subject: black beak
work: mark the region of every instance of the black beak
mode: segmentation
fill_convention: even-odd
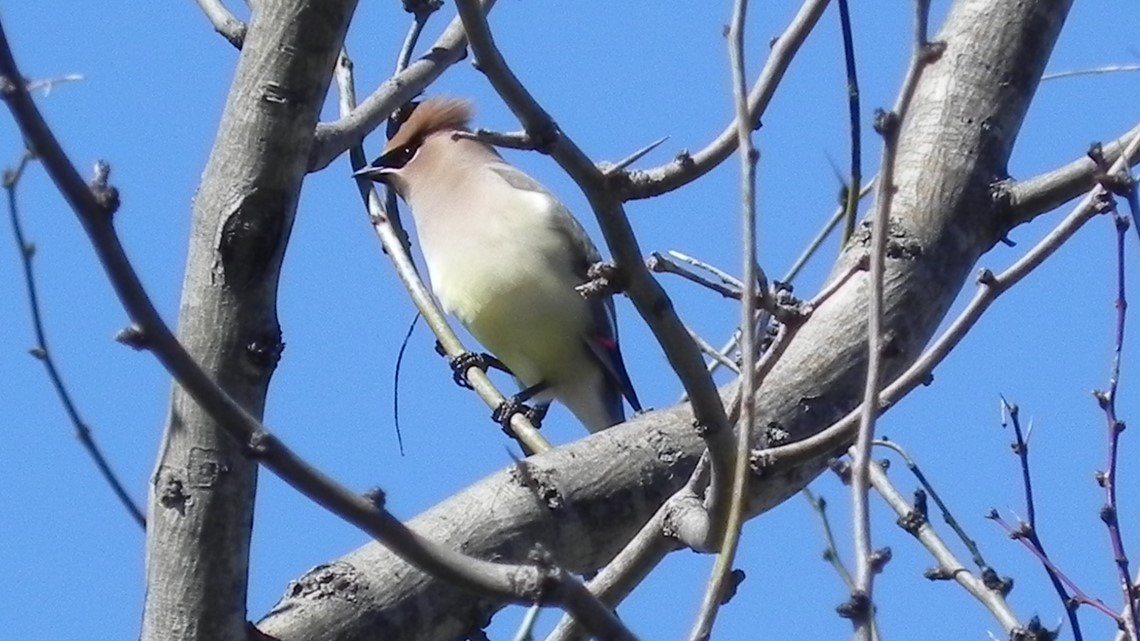
[[[386,182],[389,171],[386,167],[368,166],[353,173],[352,176],[356,178],[366,178],[376,182]]]

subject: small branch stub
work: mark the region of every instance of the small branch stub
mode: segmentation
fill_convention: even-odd
[[[95,163],[92,180],[88,185],[96,202],[108,217],[112,216],[118,209],[120,205],[120,198],[118,189],[108,183],[111,167],[107,161],[100,160]]]
[[[149,349],[150,343],[142,328],[136,323],[122,329],[114,336],[114,340],[137,351]]]

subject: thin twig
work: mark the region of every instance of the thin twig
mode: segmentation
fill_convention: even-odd
[[[565,608],[597,636],[634,641],[634,635],[572,575],[555,567],[496,563],[472,558],[432,541],[411,530],[384,508],[382,491],[363,496],[350,491],[304,461],[219,387],[191,358],[159,315],[133,268],[114,229],[110,215],[112,208],[84,183],[21,84],[14,80],[22,77],[12,57],[4,30],[0,23],[0,92],[22,131],[83,226],[122,304],[146,337],[149,349],[185,391],[236,441],[244,445],[249,456],[321,506],[364,531],[406,561],[425,572],[463,588],[498,599],[527,605],[537,602]]]
[[[740,375],[740,368],[737,363],[721,352],[716,349],[716,347],[709,343],[692,329],[687,327],[690,335],[697,344],[701,351],[735,374]]]
[[[621,186],[623,201],[654,197],[677,189],[703,176],[731,156],[737,149],[737,122],[735,117],[707,146],[695,153],[682,152],[671,162],[651,169],[628,172]],[[744,120],[750,128],[758,124],[790,64],[826,8],[829,0],[806,0],[788,26],[772,45],[763,69],[748,95],[748,117]]]
[[[933,501],[940,512],[944,521],[952,530],[970,553],[973,563],[984,573],[988,570],[993,571],[983,557],[977,544],[966,532],[954,516],[933,485],[927,478],[919,466],[902,446],[885,438],[874,440],[874,446],[888,448],[897,454],[903,461],[906,467],[920,484],[928,497]]]
[[[1092,75],[1097,75],[1124,72],[1133,72],[1140,71],[1140,65],[1136,64],[1125,64],[1123,65],[1109,65],[1098,67],[1083,69],[1062,71],[1044,74],[1041,78],[1041,82],[1052,80],[1079,76]]]
[[[724,283],[735,288],[739,291],[744,289],[744,282],[734,277],[726,271],[722,270],[707,262],[675,250],[669,250],[669,254],[675,258],[693,266],[707,271],[717,277]],[[735,297],[739,299],[739,294]]]
[[[610,164],[599,163],[599,168],[606,177],[620,171],[624,170],[654,150],[670,138],[666,136],[635,151],[623,159],[616,163]]]
[[[686,269],[658,252],[653,252],[646,261],[647,268],[656,273],[667,273],[674,274],[717,293],[726,298],[740,300],[742,296],[742,289],[738,280],[732,279],[737,285],[727,286],[708,279],[690,270]],[[675,251],[670,253],[676,255]]]
[[[840,557],[831,525],[826,512],[827,503],[823,497],[815,495],[809,488],[805,487],[801,492],[819,519],[822,527],[825,547],[822,556],[833,568],[839,576],[849,591],[854,587],[853,579],[850,572]]]
[[[755,317],[757,310],[757,301],[751,290],[758,277],[756,244],[757,222],[755,187],[759,154],[753,145],[746,91],[744,48],[744,34],[748,4],[747,0],[735,0],[728,35],[728,51],[736,116],[738,145],[741,166],[741,244],[743,281],[740,312],[742,359],[739,397],[741,401],[740,420],[737,424],[736,450],[731,469],[723,472],[732,476],[731,500],[722,529],[723,539],[707,585],[697,618],[690,633],[690,641],[706,641],[710,636],[720,605],[725,602],[729,580],[740,538],[748,496],[748,482],[751,474],[749,457],[755,420],[755,405],[752,400],[756,390],[756,374],[753,362],[756,357]],[[710,457],[714,474],[718,458]]]
[[[455,358],[467,351],[452,329],[418,274],[411,258],[371,182],[363,178],[356,178],[357,186],[366,205],[371,224],[397,274],[429,328],[436,336],[448,357]],[[523,415],[516,413],[510,420],[510,435],[532,454],[552,449],[549,443]],[[484,371],[472,365],[465,374],[466,380],[490,408],[497,408],[505,399]],[[340,96],[340,108],[343,114],[353,109],[354,98],[352,64],[346,53],[342,51],[335,74]],[[367,165],[362,147],[358,145],[350,149],[350,160],[354,172]]]
[[[474,140],[498,147],[527,151],[537,149],[537,143],[526,131],[506,132],[501,132],[480,128],[473,132],[457,131],[452,133],[452,139],[469,139]]]
[[[928,54],[927,23],[929,0],[915,0],[914,45],[910,64],[893,112],[876,116],[876,129],[884,139],[875,206],[872,222],[868,314],[868,351],[867,372],[859,427],[852,457],[851,485],[855,560],[855,586],[845,616],[852,618],[856,639],[867,641],[871,639],[870,615],[873,610],[873,580],[878,568],[872,552],[868,498],[870,458],[876,419],[881,410],[879,406],[883,367],[883,319],[886,240],[889,227],[891,205],[895,188],[894,177],[898,130],[905,117],[922,72],[930,58]]]
[[[837,0],[843,42],[849,117],[850,147],[850,180],[845,189],[844,197],[844,231],[841,241],[841,247],[847,244],[854,231],[861,185],[861,119],[858,80],[853,38],[847,0]]]
[[[790,285],[798,275],[801,270],[816,253],[819,248],[843,218],[845,211],[845,206],[839,206],[832,216],[825,224],[793,264],[780,282],[786,285]],[[723,356],[736,348],[741,337],[737,328],[719,351]],[[877,179],[872,178],[859,192],[860,199],[866,196],[875,186]],[[718,362],[714,360],[708,364],[708,371],[713,374],[718,368]]]
[[[73,73],[51,78],[31,80],[27,82],[26,87],[29,93],[34,93],[41,90],[46,98],[54,89],[57,85],[81,81],[86,78],[81,74]]]
[[[15,168],[4,170],[3,185],[7,195],[8,212],[24,275],[24,281],[36,344],[30,353],[43,364],[49,379],[74,429],[76,437],[95,465],[99,473],[132,519],[144,530],[146,526],[145,512],[133,500],[116,474],[96,441],[90,428],[80,415],[78,408],[66,386],[49,347],[41,308],[39,302],[38,289],[34,271],[35,246],[26,239],[19,213],[16,193],[19,181],[28,165],[34,158],[32,151],[25,151]]]
[[[1100,516],[1107,528],[1123,600],[1123,617],[1126,632],[1135,640],[1140,627],[1134,592],[1132,588],[1128,559],[1120,527],[1117,497],[1117,469],[1120,437],[1125,428],[1124,422],[1118,419],[1116,402],[1119,385],[1127,312],[1125,254],[1126,236],[1129,226],[1129,219],[1116,210],[1115,201],[1109,197],[1116,231],[1116,312],[1112,361],[1107,389],[1094,394],[1105,416],[1107,426],[1108,446],[1106,469],[1097,477],[1105,492],[1105,505],[1101,508]],[[1136,185],[1130,171],[1126,171],[1124,189],[1132,193],[1129,200],[1133,207],[1132,213],[1135,218]]]
[[[1022,430],[1018,405],[1008,403],[1003,396],[1001,400],[1003,418],[1001,426],[1005,426],[1005,415],[1009,416],[1015,436],[1015,441],[1012,448],[1018,457],[1026,506],[1026,522],[1021,531],[1031,545],[1035,547],[1044,558],[1049,558],[1036,525],[1036,511],[1030,471],[1029,454],[1029,438]],[[1068,590],[1049,564],[1042,565],[1066,613],[1072,632],[1074,641],[1083,641],[1083,633],[1077,613],[1078,602],[1071,599]]]
[[[532,641],[533,637],[533,630],[539,614],[541,610],[541,606],[537,604],[533,604],[527,611],[514,637],[514,641]]]
[[[938,564],[938,575],[927,575],[931,578],[951,578],[979,601],[995,618],[1007,634],[1022,627],[1001,591],[992,589],[980,578],[972,573],[957,558],[933,528],[923,514],[907,501],[893,485],[880,466],[872,465],[869,471],[870,482],[874,488],[899,517],[899,525],[918,540],[929,552]]]
[[[1118,626],[1125,627],[1125,620],[1105,604],[1101,599],[1090,596],[1086,593],[1046,556],[1023,535],[1023,528],[1013,526],[1000,517],[996,510],[992,510],[985,516],[999,525],[1011,539],[1018,541],[1044,565],[1050,569],[1072,593],[1072,599],[1083,605],[1087,605],[1110,617]]]

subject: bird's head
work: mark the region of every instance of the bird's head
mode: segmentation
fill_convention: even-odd
[[[411,184],[418,174],[424,173],[424,169],[431,166],[439,154],[438,139],[450,139],[450,134],[456,131],[468,131],[473,114],[473,106],[468,100],[454,98],[436,97],[418,104],[389,140],[382,152],[368,167],[354,173],[354,176],[363,177],[390,185],[406,198]]]

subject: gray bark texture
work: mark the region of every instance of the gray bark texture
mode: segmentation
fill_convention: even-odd
[[[313,134],[337,56],[356,4],[355,0],[265,0],[256,4],[214,146],[193,206],[192,228],[179,319],[179,338],[189,352],[224,390],[254,415],[261,417],[269,381],[283,346],[276,314],[276,295],[280,265],[292,224]],[[246,599],[249,547],[257,466],[177,384],[151,486],[146,547],[147,587],[142,635],[143,641],[244,639],[247,632]]]
[[[1010,221],[991,199],[991,185],[1006,177],[1006,162],[1070,4],[1070,0],[1027,0],[1020,2],[957,0],[936,39],[947,45],[941,57],[926,67],[900,130],[885,286],[888,381],[913,362],[966,282],[977,259],[999,239]],[[684,483],[704,448],[693,430],[687,405],[646,415],[492,475],[420,515],[410,523],[415,530],[466,553],[486,559],[521,561],[539,544],[563,567],[584,572],[603,566],[670,495]],[[430,641],[457,639],[481,625],[503,604],[465,592],[416,570],[377,543],[370,543],[291,582],[282,600],[257,625],[265,633],[281,640],[375,641],[395,639]],[[865,376],[867,275],[861,272],[816,311],[754,397],[761,432],[757,444],[804,438],[825,428],[860,403]],[[766,473],[751,485],[755,514],[778,505],[817,475],[832,452],[823,452],[817,460],[790,470]],[[866,225],[849,246],[835,273],[859,258],[870,241]]]

